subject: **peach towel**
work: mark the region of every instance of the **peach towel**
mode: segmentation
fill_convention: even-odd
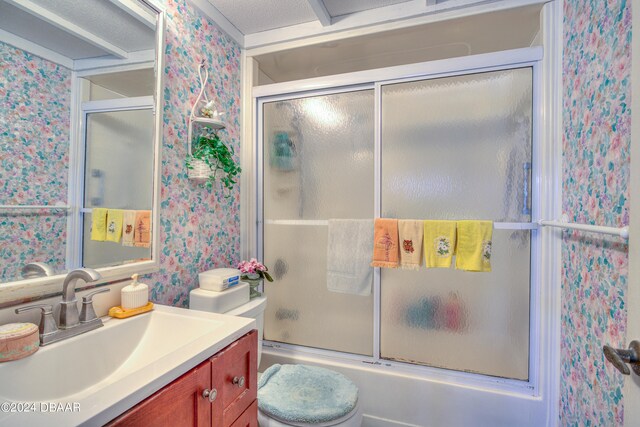
[[[134,247],[143,247],[147,248],[150,247],[151,241],[151,211],[137,211],[135,220],[134,237]]]
[[[398,268],[399,257],[398,236],[398,219],[389,219],[379,218],[375,220],[374,229],[374,240],[373,259],[370,265],[374,267]]]

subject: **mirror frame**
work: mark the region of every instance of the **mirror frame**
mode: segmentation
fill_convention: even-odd
[[[78,289],[108,284],[128,279],[133,273],[146,274],[158,271],[160,250],[159,231],[159,203],[161,180],[161,152],[163,136],[163,114],[164,62],[166,7],[158,0],[136,0],[145,4],[157,13],[154,73],[155,77],[153,110],[154,114],[154,131],[153,135],[154,151],[153,157],[154,175],[152,202],[152,233],[151,260],[136,262],[110,267],[104,267],[95,269],[102,275],[102,279],[89,285],[83,284]],[[68,202],[76,198],[75,192],[78,187],[80,177],[78,173],[82,161],[79,155],[82,132],[79,81],[80,77],[114,71],[120,65],[126,69],[126,64],[118,64],[123,60],[104,60],[100,67],[80,71],[72,70],[72,80],[71,95],[72,101],[71,112],[72,124],[70,132]],[[62,286],[66,273],[53,276],[7,282],[0,282],[0,308],[38,299],[50,297],[61,294]],[[70,235],[67,231],[67,245],[75,245],[66,252],[68,261],[69,250],[78,250],[76,242],[69,242]],[[72,226],[74,215],[68,215],[67,230]]]

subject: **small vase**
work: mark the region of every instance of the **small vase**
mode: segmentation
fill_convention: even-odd
[[[263,279],[258,275],[248,275],[241,280],[249,283],[250,289],[250,300],[259,297],[263,294],[259,291],[259,287]]]

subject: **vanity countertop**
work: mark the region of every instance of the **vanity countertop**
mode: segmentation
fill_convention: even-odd
[[[40,426],[101,425],[109,421],[148,397],[256,327],[255,320],[173,307],[156,305],[154,311],[126,319],[103,318],[104,327],[39,349],[36,353],[24,359],[0,364],[0,426],[15,426],[19,425]]]

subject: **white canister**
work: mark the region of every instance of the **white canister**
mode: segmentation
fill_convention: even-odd
[[[148,302],[148,285],[138,282],[138,274],[132,275],[133,282],[129,285],[125,286],[121,291],[121,305],[123,309],[133,309],[145,306]]]

